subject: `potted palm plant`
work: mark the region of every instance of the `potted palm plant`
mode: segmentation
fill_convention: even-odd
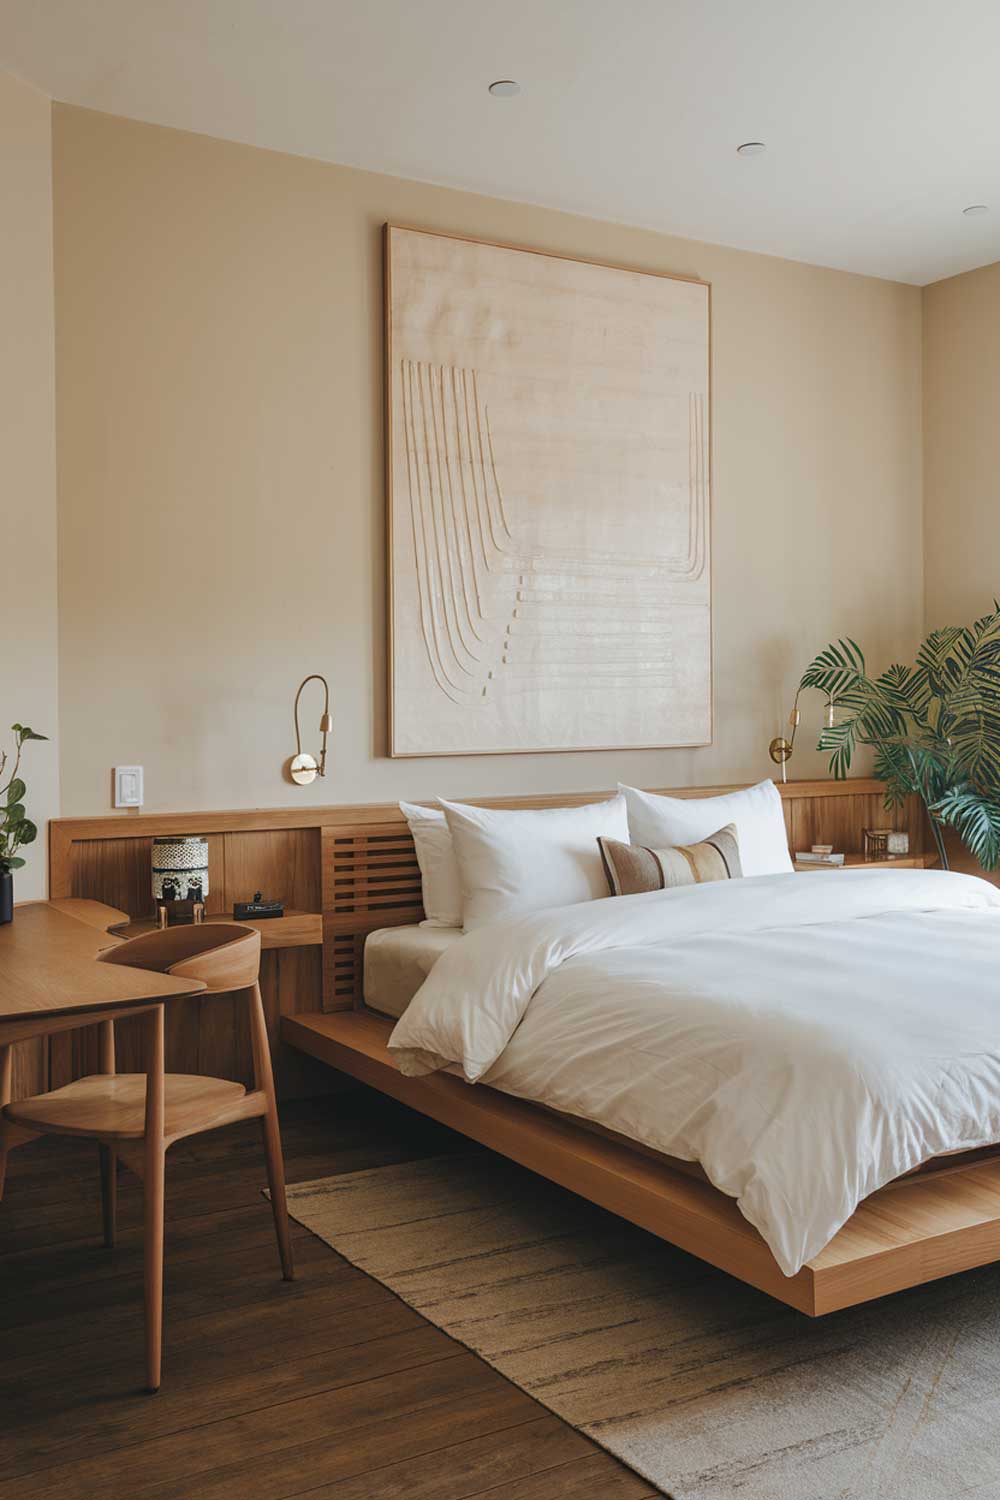
[[[13,871],[24,866],[25,860],[16,852],[23,846],[31,845],[37,837],[37,826],[27,817],[24,802],[26,785],[19,775],[23,746],[29,740],[43,740],[47,738],[27,726],[15,723],[11,728],[15,738],[16,753],[7,784],[3,784],[3,776],[7,773],[8,757],[7,752],[0,752],[0,924],[11,922],[13,914]]]
[[[815,657],[801,678],[799,689],[815,688],[827,695],[831,714],[817,747],[830,753],[830,771],[835,778],[846,777],[856,745],[874,746],[874,774],[885,783],[885,806],[892,809],[913,793],[925,804],[942,866],[949,868],[942,830],[951,826],[985,870],[1000,866],[1000,605],[994,600],[994,610],[968,626],[933,630],[918,650],[915,666],[893,665],[876,677],[869,674],[863,653],[854,640],[842,639],[829,645]]]

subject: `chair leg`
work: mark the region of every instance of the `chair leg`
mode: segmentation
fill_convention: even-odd
[[[294,1266],[286,1199],[283,1161],[276,1108],[272,1099],[261,1121],[272,1210],[278,1244],[283,1276],[286,1281],[294,1280]]]
[[[293,1256],[288,1218],[282,1153],[269,1044],[259,983],[255,983],[248,992],[250,1011],[250,1026],[256,1088],[266,1096],[266,1109],[261,1121],[272,1209],[284,1280],[294,1279]]]
[[[146,1153],[144,1181],[144,1279],[147,1353],[146,1358],[147,1388],[152,1394],[159,1389],[161,1378],[164,1228],[165,1169],[165,1154],[161,1149],[157,1154]]]
[[[117,1157],[115,1151],[101,1142],[99,1149],[102,1204],[103,1240],[105,1248],[114,1248],[116,1241],[117,1175]]]
[[[146,1056],[147,1064],[143,1183],[144,1201],[144,1285],[145,1291],[147,1388],[151,1393],[159,1390],[161,1375],[165,1170],[164,1118],[164,1009],[160,1005],[146,1017]]]
[[[10,1102],[12,1087],[12,1048],[10,1044],[0,1045],[0,1108]],[[4,1191],[8,1153],[0,1145],[0,1201],[2,1201]]]
[[[105,1248],[113,1248],[116,1240],[117,1176],[117,1160],[115,1150],[102,1143],[99,1148],[102,1201],[103,1239]],[[99,1028],[99,1065],[102,1074],[112,1075],[116,1072],[115,1051],[115,1029],[113,1020],[101,1021]]]

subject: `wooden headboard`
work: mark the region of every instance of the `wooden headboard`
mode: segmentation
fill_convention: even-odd
[[[91,897],[143,918],[152,910],[150,873],[152,837],[179,832],[204,833],[209,843],[209,913],[222,914],[260,889],[266,897],[283,900],[289,913],[280,924],[268,924],[261,980],[270,1031],[276,1043],[280,1015],[301,1011],[350,1009],[361,1000],[364,939],[375,928],[415,923],[423,917],[419,874],[412,838],[396,803],[218,812],[127,814],[54,820],[50,825],[50,897]],[[916,803],[891,816],[883,811],[881,782],[855,778],[847,781],[802,781],[780,786],[791,849],[800,849],[822,839],[848,852],[860,852],[864,827],[895,826],[908,830],[915,853],[923,850],[923,823]],[[230,1076],[240,1077],[251,1067],[247,1039],[240,1036],[223,996],[176,1016],[172,1065],[191,1072],[233,1069]],[[80,1045],[53,1037],[50,1056],[21,1059],[22,1089],[57,1086],[80,1071],[86,1060]],[[610,794],[604,791],[469,800],[491,807],[536,808],[578,805]],[[678,797],[717,795],[737,787],[670,789]]]
[[[248,900],[256,889],[317,921],[313,940],[323,945],[323,995],[295,1008],[349,1009],[360,995],[363,940],[375,928],[419,922],[423,916],[419,873],[412,838],[396,803],[314,808],[129,815],[54,820],[50,825],[50,897],[92,897],[142,917],[151,911],[150,878],[152,837],[183,831],[201,832],[208,837],[210,872],[209,913],[230,912],[234,900]],[[882,784],[869,778],[843,781],[794,781],[780,787],[791,849],[806,848],[821,838],[848,852],[860,852],[864,827],[890,825],[909,830],[915,853],[923,849],[923,825],[916,805],[887,816],[882,805]],[[611,794],[607,791],[470,799],[481,806],[529,809],[579,805]],[[664,789],[665,794],[680,797],[711,796],[738,789],[734,785],[703,788]],[[288,948],[304,945],[290,937]]]

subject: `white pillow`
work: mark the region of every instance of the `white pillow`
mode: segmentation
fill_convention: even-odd
[[[414,840],[416,855],[421,874],[425,920],[419,925],[427,927],[453,928],[462,926],[463,910],[458,865],[448,824],[442,811],[400,801],[399,806],[406,819]]]
[[[790,856],[780,794],[772,781],[768,780],[750,788],[714,797],[684,799],[664,796],[621,785],[619,789],[627,804],[631,843],[655,848],[687,845],[701,841],[729,822],[736,825],[741,865],[745,876],[793,872],[793,864]]]
[[[629,837],[625,799],[620,795],[608,801],[575,807],[534,810],[498,810],[451,803],[440,799],[451,831],[461,882],[466,932],[498,919],[607,896],[607,885],[597,839],[602,836],[624,841]]]

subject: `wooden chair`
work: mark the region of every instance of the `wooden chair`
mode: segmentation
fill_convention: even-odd
[[[206,994],[241,991],[248,1002],[255,1082],[252,1093],[239,1083],[215,1078],[164,1073],[164,1030],[162,1005],[153,1013],[153,1054],[148,1073],[115,1074],[114,1021],[100,1022],[100,1074],[87,1076],[49,1093],[6,1104],[4,1118],[28,1131],[91,1138],[99,1143],[105,1246],[114,1245],[116,1209],[116,1164],[118,1158],[143,1178],[147,1384],[151,1392],[160,1386],[161,1351],[165,1151],[177,1140],[243,1119],[261,1116],[271,1200],[283,1275],[292,1280],[293,1268],[276,1102],[266,1027],[259,985],[260,933],[238,924],[214,923],[155,931],[102,952],[99,961],[149,969],[204,982]]]

